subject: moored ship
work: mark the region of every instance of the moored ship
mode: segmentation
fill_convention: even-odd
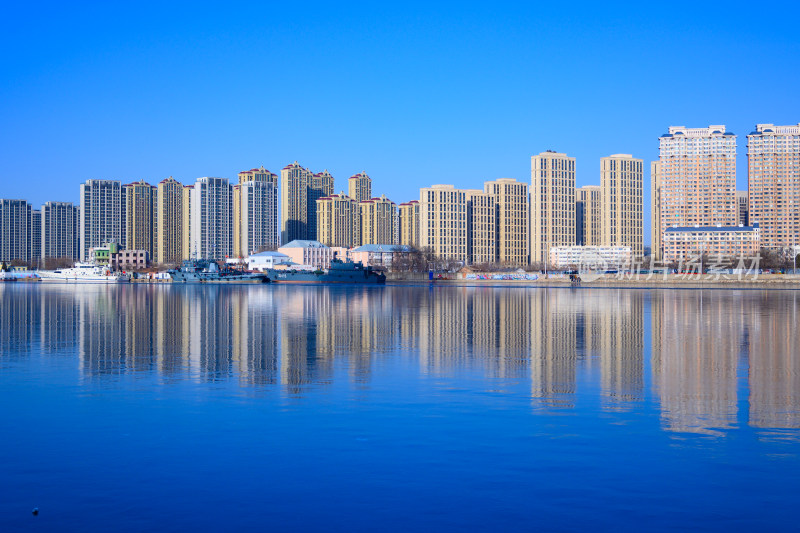
[[[246,271],[231,268],[226,266],[221,268],[214,261],[195,259],[184,261],[180,268],[168,271],[173,282],[186,283],[267,283],[271,281],[266,274]]]
[[[264,270],[272,281],[282,283],[349,283],[384,284],[386,280],[384,272],[377,271],[370,266],[365,266],[360,262],[344,261],[334,258],[328,269],[311,271],[307,270],[285,269],[270,269]]]
[[[42,282],[81,283],[122,283],[129,282],[131,278],[129,274],[122,272],[115,272],[106,266],[100,266],[89,263],[76,263],[74,267],[54,270],[40,270],[35,272]]]

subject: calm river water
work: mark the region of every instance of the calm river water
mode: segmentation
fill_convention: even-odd
[[[771,530],[796,528],[800,473],[800,292],[749,290],[639,290],[397,286],[375,287],[271,286],[52,286],[0,284],[0,531],[207,531],[651,530]]]

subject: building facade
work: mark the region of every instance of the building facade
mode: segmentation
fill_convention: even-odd
[[[776,126],[772,124],[758,124],[755,130],[747,136],[749,211],[749,221],[759,224],[762,246],[774,249],[786,248],[800,244],[800,124],[793,126]]]
[[[351,176],[348,181],[348,189],[349,197],[353,199],[358,203],[371,199],[372,195],[371,179],[363,170],[361,173]]]
[[[289,257],[292,262],[297,264],[310,266],[316,268],[328,268],[333,257],[333,250],[329,247],[317,241],[303,240],[295,240],[278,248],[278,252]]]
[[[29,261],[31,248],[31,206],[26,200],[0,199],[0,261],[7,262],[13,260]]]
[[[467,253],[467,263],[494,263],[497,259],[497,211],[496,196],[492,193],[479,190],[465,190],[466,201]]]
[[[456,189],[451,185],[434,185],[420,190],[420,247],[424,249],[428,248],[437,256],[443,259],[455,261],[467,261],[466,195],[465,191]]]
[[[663,236],[664,255],[663,260],[668,263],[696,259],[704,256],[712,259],[717,257],[732,258],[751,258],[758,255],[760,247],[760,237],[759,224],[754,222],[753,226],[673,227],[667,228]]]
[[[29,229],[30,234],[29,241],[29,261],[33,262],[37,267],[41,266],[42,244],[42,211],[32,209],[31,213]]]
[[[749,225],[749,208],[748,191],[736,191],[737,212],[738,224],[739,225],[745,226]]]
[[[342,193],[319,198],[317,202],[317,233],[319,242],[329,247],[344,247],[348,248],[360,245],[360,213],[358,203],[352,198]]]
[[[79,208],[70,202],[56,202],[48,201],[41,207],[41,250],[41,258],[45,263],[48,259],[67,258],[74,261],[80,259],[79,242],[79,218],[80,214]]]
[[[152,259],[159,264],[169,264],[176,265],[182,260],[188,257],[188,249],[184,249],[184,232],[189,233],[184,221],[184,186],[170,176],[158,184],[156,194],[156,222],[154,230],[155,252]]]
[[[308,235],[308,218],[307,214],[308,198],[308,186],[311,179],[311,171],[300,166],[296,160],[293,164],[288,165],[281,170],[280,184],[281,208],[281,243],[287,243],[297,239],[306,239]]]
[[[190,192],[190,216],[191,220],[190,239],[190,256],[201,259],[222,260],[233,255],[233,190],[227,179],[215,177],[202,177],[197,180]]]
[[[738,224],[736,197],[736,136],[723,125],[713,125],[706,128],[686,128],[682,126],[670,127],[668,132],[660,137],[661,221],[662,237],[668,227],[719,226],[734,226]]]
[[[630,247],[635,257],[643,256],[643,160],[634,158],[628,154],[615,154],[601,159],[601,196],[602,204],[601,217],[602,245],[608,247]]]
[[[398,244],[398,224],[397,205],[383,194],[380,198],[374,198],[358,203],[360,214],[360,245],[373,244]]]
[[[585,186],[576,189],[576,244],[583,246],[600,246],[602,241],[601,221],[602,205],[602,190],[600,186]]]
[[[157,188],[142,180],[123,186],[123,195],[125,203],[126,227],[124,248],[131,250],[146,250],[152,256],[156,247],[155,243],[157,217],[156,218],[157,198]]]
[[[99,247],[111,242],[121,245],[125,244],[126,222],[125,204],[123,200],[122,182],[114,180],[95,180],[91,179],[80,185],[80,243],[81,259],[87,261],[89,257],[89,248]]]
[[[575,159],[564,154],[551,151],[547,151],[532,157],[531,166],[532,179],[531,184],[531,262],[543,263],[549,261],[550,248],[560,246],[570,246],[575,244],[576,233],[575,200]]]
[[[277,176],[263,168],[239,173],[240,183],[233,187],[233,240],[234,256],[239,257],[244,257],[256,252],[275,249],[280,244],[278,238],[278,201]]]
[[[503,178],[498,180],[485,182],[484,187],[485,193],[493,195],[496,208],[496,219],[495,228],[496,238],[495,257],[494,261],[512,265],[525,265],[529,263],[528,242],[528,222],[529,218],[528,209],[528,184],[512,179]]]
[[[307,194],[307,202],[308,234],[307,239],[313,240],[317,240],[317,219],[316,221],[317,207],[316,200],[334,194],[334,177],[326,170],[320,173],[316,173],[312,175]]]
[[[651,165],[651,253],[655,260],[661,260],[663,247],[662,242],[661,213],[661,185],[660,162],[654,160]]]
[[[603,270],[632,264],[632,251],[630,247],[624,246],[585,246],[575,245],[554,247],[550,251],[550,264],[557,268],[580,267],[595,270]]]
[[[398,242],[399,244],[416,248],[420,246],[420,203],[416,200],[400,204],[398,210]]]

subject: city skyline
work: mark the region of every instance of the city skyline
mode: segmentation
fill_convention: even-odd
[[[529,157],[549,149],[576,157],[576,186],[597,184],[597,160],[610,154],[628,153],[648,164],[658,158],[658,137],[672,124],[695,126],[723,123],[738,136],[736,189],[747,188],[745,137],[756,123],[796,124],[798,46],[789,20],[762,13],[719,12],[712,6],[698,6],[690,19],[673,12],[618,14],[615,10],[589,4],[576,6],[569,18],[532,7],[498,9],[479,6],[456,10],[447,5],[406,7],[401,13],[389,6],[353,7],[235,6],[222,13],[198,3],[191,11],[168,5],[156,12],[58,5],[35,15],[27,5],[10,6],[1,37],[4,84],[0,84],[0,112],[5,126],[0,132],[0,177],[5,198],[26,198],[35,206],[50,200],[78,202],[73,184],[92,179],[157,182],[171,175],[185,184],[207,175],[233,179],[240,169],[261,164],[275,172],[294,159],[313,169],[328,169],[336,178],[335,191],[346,190],[345,179],[364,169],[382,186],[376,191],[400,203],[414,199],[418,190],[433,183],[454,183],[465,189],[479,189],[484,181],[506,178],[527,181]],[[57,169],[44,186],[30,192],[23,178],[33,166]],[[771,89],[770,98],[752,99],[752,82],[777,74],[785,81]],[[282,73],[293,71],[320,81],[305,88],[281,81]],[[711,62],[696,50],[726,50]],[[772,30],[755,38],[751,29],[762,23]],[[611,110],[626,120],[620,125],[609,125]],[[607,77],[608,67],[636,75]],[[649,235],[649,208],[646,204],[644,233]],[[547,70],[555,71],[546,84],[538,82]],[[645,176],[644,198],[649,197],[649,178]],[[673,90],[677,79],[688,89]]]

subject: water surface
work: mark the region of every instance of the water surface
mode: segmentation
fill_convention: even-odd
[[[797,291],[565,289],[401,286],[372,287],[274,286],[51,286],[21,284],[0,285],[0,531],[373,530],[739,530],[795,528],[800,472],[800,295]]]

